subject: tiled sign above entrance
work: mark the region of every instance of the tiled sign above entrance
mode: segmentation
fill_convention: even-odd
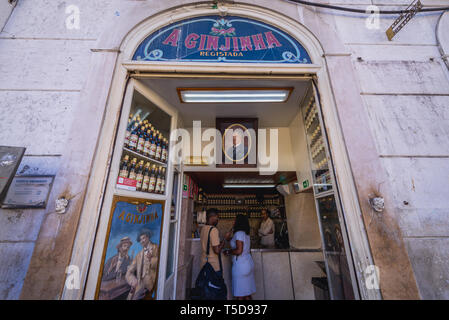
[[[308,64],[312,63],[308,53],[300,43],[289,35],[277,28],[255,20],[236,16],[203,16],[177,22],[169,25],[149,35],[139,46],[133,56],[133,60],[142,61],[175,61],[198,62],[249,63],[285,63]]]

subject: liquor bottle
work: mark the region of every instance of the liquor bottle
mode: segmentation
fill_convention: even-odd
[[[155,159],[159,161],[161,160],[161,155],[162,149],[161,142],[162,136],[160,133],[157,137],[157,143],[156,148]]]
[[[149,130],[147,130],[147,135],[146,133],[145,141],[143,149],[143,155],[147,157],[149,157],[150,150],[151,144],[150,139],[151,131]]]
[[[141,120],[139,115],[137,115],[132,123],[132,125],[134,128],[137,127]]]
[[[136,150],[137,146],[138,139],[139,137],[139,133],[138,126],[136,126],[132,131],[129,140],[129,144],[128,148],[132,150]]]
[[[127,155],[126,154],[121,165],[120,166],[119,176],[124,178],[128,178],[129,170],[129,163],[128,165],[129,160],[129,156]]]
[[[128,123],[128,127],[130,130],[131,133],[132,131],[137,125],[140,120],[140,117],[138,115],[135,117],[134,118],[132,114],[130,114],[130,122]]]
[[[203,202],[203,193],[202,188],[199,188],[198,198],[198,202],[201,203]]]
[[[141,191],[142,187],[143,180],[144,162],[142,159],[139,163],[138,170],[137,168],[136,181],[137,179],[136,189],[137,191]]]
[[[148,161],[145,165],[143,176],[142,186],[141,191],[143,192],[147,192],[149,187],[150,173],[150,168],[149,170],[150,164]]]
[[[155,173],[156,167],[153,163],[151,170],[149,183],[148,192],[153,193],[155,191],[156,183],[156,171]]]
[[[136,178],[136,168],[137,158],[133,158],[131,166],[129,170],[129,179],[131,179],[135,180]]]
[[[162,167],[161,182],[161,189],[160,193],[163,194],[165,193],[165,183],[166,185],[165,170],[167,169],[163,168]]]
[[[155,158],[156,150],[156,138],[153,130],[152,133],[150,136],[150,148],[149,157],[154,159]]]
[[[167,140],[165,139],[163,139],[162,146],[161,161],[163,162],[167,162],[167,154],[168,156],[167,150],[168,146],[167,144]]]
[[[146,135],[145,126],[141,126],[139,133],[138,143],[137,144],[136,151],[139,153],[143,154],[143,152],[145,141]]]
[[[124,146],[125,147],[127,148],[129,145],[129,140],[131,133],[132,130],[131,125],[132,121],[131,119],[131,115],[129,119],[128,118],[128,123],[125,135]]]
[[[157,170],[157,175],[156,182],[155,193],[160,193],[161,191],[162,175],[161,176],[162,172],[162,168],[160,166]]]

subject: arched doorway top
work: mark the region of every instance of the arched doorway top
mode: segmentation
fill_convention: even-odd
[[[310,30],[300,23],[299,15],[296,5],[282,2],[276,7],[281,13],[272,9],[268,9],[248,3],[238,3],[226,4],[223,10],[214,9],[210,2],[194,1],[186,5],[184,1],[177,1],[178,5],[170,3],[151,1],[151,3],[137,5],[120,14],[120,19],[111,24],[107,30],[99,39],[96,47],[101,50],[120,50],[123,61],[131,61],[135,52],[144,39],[154,32],[163,28],[175,22],[201,16],[237,16],[259,21],[267,25],[272,26],[295,39],[307,50],[310,60],[319,65],[324,52],[320,43]]]
[[[302,44],[292,36],[276,27],[257,20],[235,15],[230,16],[208,15],[206,16],[199,16],[174,22],[152,33],[141,42],[131,58],[136,61],[212,62],[231,63],[283,63],[308,64],[312,63],[309,54]]]

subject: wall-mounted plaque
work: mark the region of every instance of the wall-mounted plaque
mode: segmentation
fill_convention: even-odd
[[[98,282],[96,298],[102,300],[151,300],[157,297],[157,283],[159,267],[161,237],[162,233],[164,201],[139,199],[119,196],[114,196],[106,241],[103,254]]]
[[[10,186],[6,196],[2,204],[2,208],[45,208],[46,206],[53,182],[55,176],[15,176]]]
[[[9,185],[10,185],[25,152],[26,148],[20,147],[16,147],[0,146],[0,201],[5,198]]]

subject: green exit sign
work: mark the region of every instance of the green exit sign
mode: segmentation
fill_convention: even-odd
[[[309,187],[309,180],[304,180],[302,184],[303,186],[303,188],[305,188]]]

